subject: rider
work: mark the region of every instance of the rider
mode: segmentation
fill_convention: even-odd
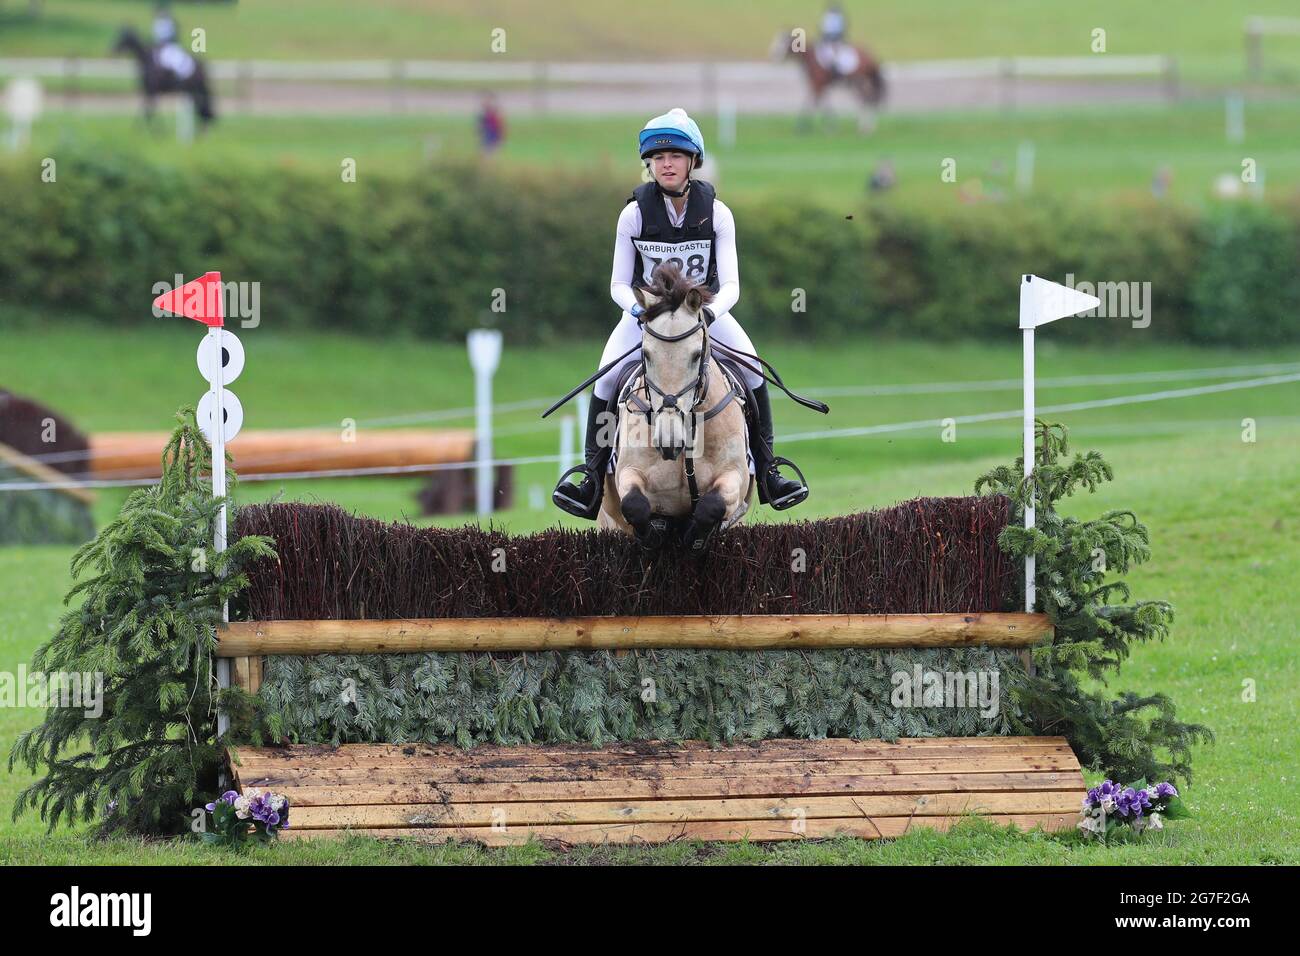
[[[755,347],[730,311],[740,296],[734,219],[728,207],[715,198],[714,186],[690,175],[704,160],[704,141],[698,125],[678,107],[647,122],[639,135],[639,155],[653,178],[636,189],[621,212],[617,226],[610,295],[624,313],[607,342],[599,367],[603,367],[640,342],[639,316],[645,311],[633,294],[633,284],[646,285],[659,262],[675,257],[684,275],[707,285],[714,294],[709,335],[715,341],[753,355]],[[555,503],[567,513],[593,519],[599,509],[610,448],[600,441],[607,414],[616,405],[615,385],[622,367],[639,360],[639,351],[597,380],[587,414],[584,464],[577,469],[583,478],[577,486],[562,478],[552,495]],[[766,380],[752,368],[741,369],[754,394],[759,428],[750,438],[760,501],[783,511],[807,498],[807,486],[780,475],[772,448],[773,431],[771,407]]]
[[[846,17],[839,3],[831,3],[825,11],[821,21],[821,33],[819,45],[820,60],[833,71],[838,72],[840,68],[840,55],[841,45],[845,42],[847,26]]]
[[[168,5],[161,2],[155,9],[152,30],[156,62],[164,69],[170,71],[182,80],[188,78],[195,68],[194,60],[180,45],[177,24]]]
[[[155,9],[152,25],[152,34],[155,45],[160,47],[170,44],[178,43],[178,30],[176,22],[168,5],[160,3]]]

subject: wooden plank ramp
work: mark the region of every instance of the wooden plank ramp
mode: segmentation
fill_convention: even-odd
[[[1085,788],[1079,761],[1062,737],[909,738],[892,743],[875,740],[775,740],[719,747],[695,741],[619,743],[603,749],[574,746],[482,746],[466,751],[447,746],[376,744],[231,748],[236,789],[268,788],[289,796],[291,826],[281,834],[288,839],[320,839],[355,834],[433,842],[474,841],[490,846],[516,845],[534,839],[570,844],[656,843],[682,839],[713,841],[763,841],[850,836],[869,839],[897,837],[919,826],[945,830],[970,813],[1025,829],[1066,830],[1074,827]]]

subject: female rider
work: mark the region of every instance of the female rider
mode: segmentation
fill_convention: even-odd
[[[633,191],[618,220],[611,281],[611,297],[624,311],[605,347],[599,368],[640,343],[639,316],[645,311],[633,294],[633,284],[648,285],[653,270],[664,260],[675,259],[683,275],[708,286],[714,295],[710,310],[716,315],[708,328],[712,340],[753,355],[750,339],[730,312],[740,296],[734,218],[710,184],[690,177],[704,159],[703,137],[696,123],[680,107],[650,120],[639,134],[640,155],[653,178]],[[639,361],[639,349],[597,381],[587,414],[584,464],[570,472],[583,475],[576,486],[563,477],[553,493],[554,503],[569,514],[592,519],[599,510],[610,449],[599,441],[607,412],[613,411],[615,384],[624,366]],[[772,450],[773,429],[769,394],[764,377],[747,368],[742,371],[756,398],[760,434],[749,436],[760,499],[781,511],[805,500],[807,487],[780,474]]]

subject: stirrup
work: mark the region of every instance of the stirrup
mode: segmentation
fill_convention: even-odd
[[[780,466],[787,466],[793,468],[797,474],[801,488],[778,499],[769,499],[768,503],[774,510],[781,511],[786,510],[806,500],[809,495],[809,489],[805,478],[800,468],[793,462],[781,456],[774,456],[764,470],[764,476],[774,468]]]
[[[592,467],[584,462],[569,469],[562,474],[552,495],[552,502],[563,511],[573,516],[590,520],[595,518],[600,508],[603,497],[603,476],[598,475]],[[589,504],[564,492],[563,488],[577,488],[567,480],[570,476],[579,473],[590,478],[596,485],[596,492],[593,503]]]

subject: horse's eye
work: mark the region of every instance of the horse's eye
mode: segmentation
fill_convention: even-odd
[[[698,362],[700,359],[703,352],[698,350],[693,353],[691,358],[692,362]]]

